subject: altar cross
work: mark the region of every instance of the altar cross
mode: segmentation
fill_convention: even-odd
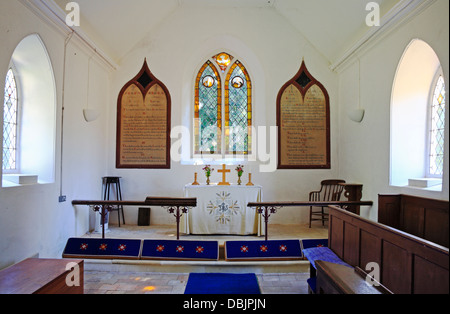
[[[221,170],[218,170],[219,173],[222,173],[222,182],[218,183],[219,186],[227,185],[231,185],[230,184],[229,182],[226,182],[226,173],[230,173],[232,171],[228,169],[226,169],[226,165],[224,163]]]

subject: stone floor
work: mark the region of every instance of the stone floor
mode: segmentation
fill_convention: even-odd
[[[170,269],[165,270],[164,266],[154,267],[149,263],[140,268],[138,264],[134,265],[130,263],[126,265],[112,265],[107,262],[96,261],[96,263],[86,260],[84,278],[86,294],[183,294],[186,286],[190,271],[186,268],[188,263],[182,263],[178,266],[171,265]],[[280,264],[280,270],[276,269],[277,264],[272,263],[268,271],[263,269],[270,263],[259,262],[256,273],[262,294],[307,294],[308,290],[306,281],[309,277],[309,267],[305,266],[299,271],[282,273],[286,264]],[[125,225],[121,227],[111,226],[106,234],[106,238],[126,238],[131,239],[136,238],[149,239],[158,238],[167,239],[176,239],[176,229],[172,226],[158,226],[142,227]],[[269,230],[269,239],[319,239],[328,237],[328,228],[319,226],[309,229],[308,226],[298,225],[270,225]],[[217,240],[221,245],[225,240],[243,239],[242,236],[213,235],[209,236],[183,235],[179,239],[198,240],[202,239]],[[210,271],[218,265],[210,264],[205,266],[206,272]],[[222,268],[229,266],[227,262],[220,261],[216,263]],[[101,237],[100,233],[89,233],[85,237]],[[254,236],[244,236],[248,240],[264,238]],[[239,268],[241,264],[237,264],[233,267]],[[229,273],[234,270],[225,270]]]
[[[131,272],[115,272],[93,271],[85,271],[84,285],[85,294],[183,294],[185,289],[189,274],[187,273],[153,273]],[[308,294],[308,289],[306,281],[309,277],[309,273],[288,273],[284,274],[256,274],[262,294]]]

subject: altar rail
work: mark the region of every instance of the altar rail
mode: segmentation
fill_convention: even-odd
[[[330,206],[329,236],[328,247],[345,262],[351,265],[365,269],[369,263],[377,263],[380,271],[380,282],[395,294],[419,294],[430,293],[449,294],[449,249],[388,226],[368,220],[336,207]]]
[[[159,197],[147,197],[145,201],[125,201],[103,200],[73,200],[71,205],[84,205],[91,206],[94,211],[98,211],[101,216],[102,234],[102,238],[105,238],[105,223],[104,223],[107,213],[112,210],[116,206],[157,206],[166,207],[169,213],[174,214],[177,224],[177,239],[179,239],[180,219],[182,215],[188,212],[189,208],[196,207],[197,205],[197,198],[181,198]]]
[[[266,242],[268,239],[268,225],[269,217],[280,209],[284,207],[308,207],[312,206],[317,207],[333,206],[346,207],[373,206],[373,201],[316,201],[312,202],[300,201],[286,201],[284,202],[249,202],[247,206],[256,208],[258,213],[261,214],[264,219],[265,227],[265,236]]]

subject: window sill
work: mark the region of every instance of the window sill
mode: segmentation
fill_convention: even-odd
[[[408,186],[410,187],[421,188],[426,189],[431,188],[442,185],[442,179],[434,178],[416,178],[412,179],[409,179]]]
[[[27,185],[33,185],[38,184],[38,176],[36,175],[22,174],[4,174],[2,180],[2,187],[9,187]]]

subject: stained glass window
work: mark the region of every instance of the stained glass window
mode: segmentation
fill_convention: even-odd
[[[216,61],[220,68],[222,72],[225,72],[228,67],[234,58],[230,55],[226,53],[221,53],[217,55],[212,58]]]
[[[236,61],[229,70],[226,81],[225,92],[225,119],[226,127],[228,128],[226,142],[226,154],[249,154],[249,128],[251,125],[251,82],[247,72],[243,66],[239,61]]]
[[[4,94],[4,103],[3,126],[3,162],[2,164],[3,170],[16,170],[17,164],[16,160],[17,144],[17,128],[18,106],[18,101],[16,81],[12,68],[7,72]]]
[[[249,75],[243,64],[227,53],[221,53],[214,56],[204,64],[197,75],[195,89],[195,150],[196,154],[208,153],[213,154],[222,154],[222,150],[227,154],[250,154],[251,140],[250,128],[252,124],[252,110],[251,97],[252,87]],[[221,104],[225,104],[223,110]]]
[[[435,87],[431,107],[430,153],[430,161],[429,170],[431,175],[436,176],[442,176],[443,172],[444,156],[444,140],[445,118],[445,85],[443,77],[440,76]]]
[[[221,102],[222,98],[221,91],[221,80],[218,72],[214,65],[209,61],[207,61],[199,72],[196,82],[195,117],[195,141],[196,146],[195,150],[197,154],[204,153],[210,153],[212,154],[221,152],[221,140],[222,118],[222,109]]]

